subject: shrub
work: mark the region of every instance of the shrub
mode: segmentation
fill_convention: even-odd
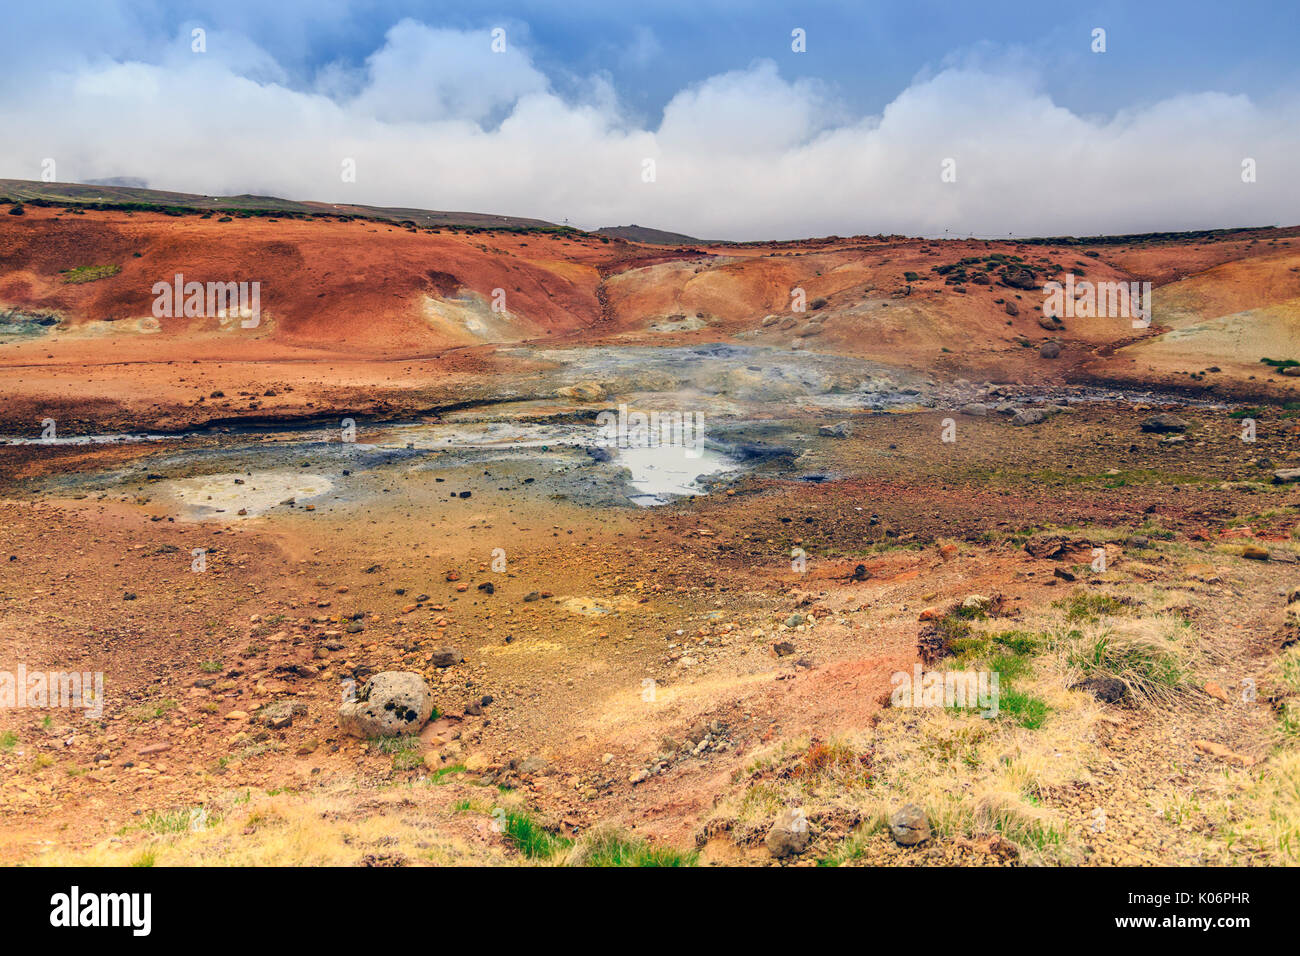
[[[1086,632],[1071,630],[1061,642],[1065,663],[1084,677],[1112,678],[1122,682],[1139,702],[1156,705],[1167,705],[1190,691],[1190,675],[1182,656],[1182,651],[1158,620],[1118,622],[1113,626],[1095,627]]]

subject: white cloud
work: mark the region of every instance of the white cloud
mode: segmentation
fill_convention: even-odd
[[[293,87],[263,50],[225,34],[216,54],[186,54],[174,43],[160,62],[68,61],[65,69],[31,73],[24,94],[0,101],[0,176],[38,178],[42,157],[56,157],[62,180],[138,175],[156,187],[211,193],[259,192],[301,198],[507,213],[597,226],[636,222],[714,238],[749,238],[888,232],[935,235],[1075,234],[1300,222],[1300,154],[1293,148],[1300,102],[1295,95],[1266,104],[1212,92],[1175,97],[1105,117],[1081,117],[1051,102],[1020,63],[1000,70],[985,57],[918,78],[877,116],[848,117],[821,83],[784,80],[771,61],[719,75],[677,93],[654,129],[628,120],[606,78],[589,77],[561,96],[517,42],[493,54],[489,32],[435,29],[408,19],[395,25],[363,67],[330,66],[307,89]],[[1245,156],[1258,161],[1258,183],[1242,184],[1239,172]],[[357,182],[345,185],[338,174],[344,156],[357,160]],[[657,182],[641,182],[642,160],[656,159]],[[941,162],[955,159],[957,182],[941,182]]]
[[[448,119],[465,119],[481,122],[525,96],[548,89],[546,79],[505,33],[503,50],[494,53],[490,31],[468,32],[432,28],[409,19],[400,22],[388,32],[385,45],[367,60],[367,83],[350,107],[355,112],[386,122],[430,122]]]

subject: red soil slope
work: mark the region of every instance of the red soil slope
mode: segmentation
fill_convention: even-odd
[[[1161,380],[1250,392],[1265,388],[1285,393],[1300,383],[1259,366],[1258,337],[1213,333],[1213,363],[1196,349],[1127,348],[1228,309],[1223,297],[1268,309],[1269,343],[1299,327],[1296,229],[1247,232],[1206,239],[1075,245],[859,237],[739,246],[663,247],[591,235],[415,229],[385,222],[181,216],[126,211],[69,211],[29,206],[24,216],[0,215],[0,315],[58,316],[58,325],[20,336],[0,322],[0,393],[7,397],[4,419],[16,422],[77,400],[81,421],[109,420],[94,410],[131,404],[140,422],[201,420],[194,403],[214,390],[258,399],[223,405],[221,415],[300,413],[383,391],[385,403],[460,378],[487,380],[496,344],[549,339],[559,343],[677,344],[721,341],[857,355],[949,378],[1048,382],[1100,378],[1140,383]],[[1136,332],[1127,318],[1069,319],[1061,329],[1043,327],[1041,282],[1062,270],[1084,273],[1089,280],[1151,281],[1156,288],[1155,327]],[[263,321],[252,330],[214,317],[153,317],[154,285],[178,273],[191,282],[259,282]],[[1015,257],[1037,270],[1029,288],[1012,288],[984,265],[995,256]],[[948,282],[933,269],[979,258],[968,281]],[[75,270],[100,266],[121,270],[93,281],[69,282]],[[1190,363],[1223,368],[1214,382],[1190,378]],[[1051,338],[1062,345],[1059,359],[1040,358],[1038,346]],[[1173,293],[1193,288],[1206,290],[1194,302]],[[175,364],[199,364],[185,383]],[[794,309],[795,289],[802,289],[808,308]],[[1161,303],[1175,304],[1164,324]]]

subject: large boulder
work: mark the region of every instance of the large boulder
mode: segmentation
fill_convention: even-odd
[[[801,810],[789,809],[782,812],[769,830],[765,842],[770,854],[776,858],[783,858],[801,853],[807,848],[811,838],[808,822]]]
[[[338,723],[342,732],[365,738],[417,733],[430,718],[433,708],[431,689],[422,676],[413,672],[387,671],[374,675],[362,687],[355,700],[343,702],[338,711]]]

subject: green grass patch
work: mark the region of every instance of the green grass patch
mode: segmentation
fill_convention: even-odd
[[[972,628],[968,618],[970,609],[963,608],[939,618],[935,622],[935,627],[944,638],[951,644],[964,640],[970,637],[972,633]]]
[[[1280,665],[1282,681],[1288,692],[1281,702],[1279,710],[1279,720],[1281,732],[1288,738],[1300,737],[1300,647],[1292,647],[1281,660]]]
[[[154,703],[142,705],[135,710],[132,716],[134,720],[141,723],[153,720],[160,719],[177,708],[178,704],[174,699],[162,699]]]
[[[450,782],[447,778],[453,775],[458,775],[466,773],[467,769],[464,764],[455,764],[439,768],[430,775],[430,783],[437,785]]]
[[[1028,675],[1032,669],[1031,664],[1028,657],[1011,653],[999,653],[987,661],[987,669],[999,673],[999,686],[1004,686],[1008,683]]]
[[[611,831],[593,835],[582,843],[576,856],[570,861],[570,865],[594,867],[689,867],[697,865],[699,853],[679,851],[673,848],[630,837],[618,832]]]
[[[10,730],[0,732],[0,751],[6,751],[14,749],[18,742],[19,738],[18,734],[14,731]]]
[[[146,816],[140,828],[152,834],[159,835],[176,834],[208,828],[221,820],[219,816],[210,814],[202,808],[150,811]]]
[[[423,765],[423,755],[422,746],[419,738],[413,735],[403,735],[399,736],[379,738],[371,744],[381,753],[392,755],[392,770],[397,771],[406,771],[416,769]]]
[[[998,715],[1007,718],[1028,729],[1039,729],[1051,710],[1045,702],[1014,687],[1014,683],[1031,675],[1033,669],[1032,656],[1045,646],[1042,636],[1023,631],[1009,631],[993,633],[970,633],[968,624],[968,634],[952,640],[950,645],[954,654],[953,669],[990,671],[998,675]],[[979,709],[967,706],[964,711],[976,714]]]
[[[567,838],[555,835],[549,832],[531,816],[525,813],[510,811],[504,815],[504,834],[512,845],[528,859],[541,861],[548,860],[572,847],[573,841]]]
[[[999,714],[1007,717],[1026,729],[1035,730],[1040,728],[1045,721],[1050,709],[1044,700],[1012,688],[1003,689],[1000,683],[999,692]]]
[[[80,284],[99,280],[119,274],[122,266],[114,264],[104,265],[82,266],[60,271],[65,284]]]
[[[1096,621],[1105,616],[1117,616],[1126,612],[1128,605],[1114,596],[1099,594],[1077,593],[1065,599],[1054,602],[1054,606],[1064,611],[1066,620],[1071,622],[1088,621]]]
[[[1007,648],[1015,654],[1028,655],[1037,651],[1044,643],[1043,638],[1039,635],[1023,631],[1007,631],[992,635],[993,642]]]

